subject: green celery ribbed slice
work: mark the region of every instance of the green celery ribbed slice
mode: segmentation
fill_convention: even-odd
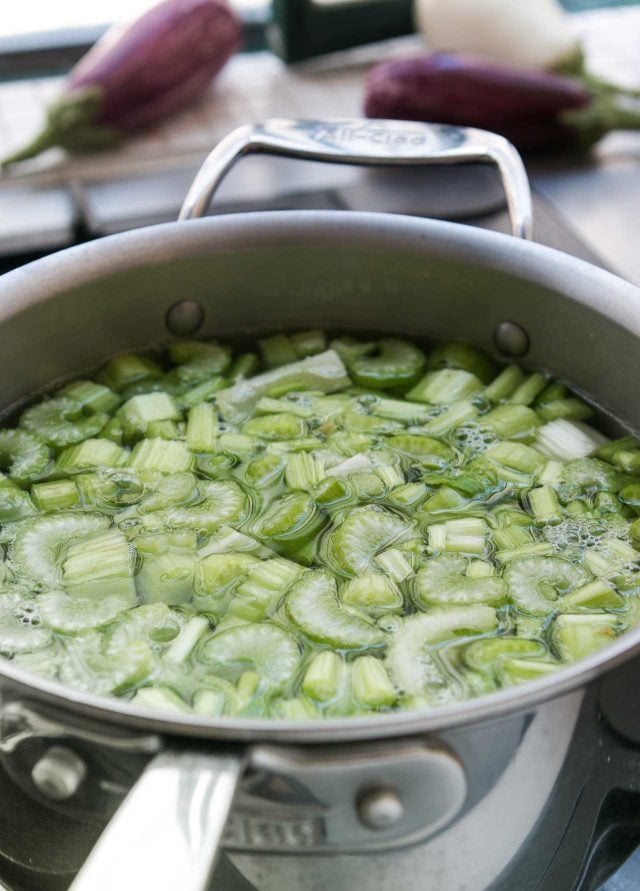
[[[562,607],[561,596],[585,585],[592,579],[591,572],[583,566],[558,557],[532,556],[512,561],[506,568],[503,577],[509,588],[509,594],[518,609],[530,614],[537,615],[545,614]]]
[[[66,549],[71,542],[106,530],[110,522],[109,518],[98,514],[61,513],[55,516],[46,516],[27,521],[17,529],[15,539],[9,549],[9,559],[18,577],[28,578],[37,584],[47,587],[58,588],[62,587],[62,560]]]
[[[460,555],[444,555],[430,559],[427,563],[417,574],[415,580],[415,595],[417,603],[421,607],[474,604],[481,603],[491,606],[499,606],[506,602],[508,594],[508,586],[504,580],[495,576],[480,578],[470,578],[465,575],[468,565],[467,559]]]
[[[35,515],[37,511],[28,493],[23,489],[2,479],[0,486],[0,523],[12,523],[24,520]]]
[[[439,369],[443,368],[464,370],[477,376],[485,384],[491,381],[497,370],[495,362],[483,351],[472,345],[461,342],[444,342],[433,347],[427,358],[427,368],[432,369]]]
[[[129,466],[141,471],[153,470],[169,474],[190,470],[194,463],[194,457],[183,442],[176,441],[157,438],[144,439],[135,446],[127,462]]]
[[[0,589],[0,653],[5,656],[11,656],[16,653],[26,653],[38,650],[48,646],[52,641],[52,636],[49,630],[36,626],[40,619],[37,601],[31,599],[22,589],[13,589],[7,586]]]
[[[404,603],[402,593],[392,579],[380,572],[365,572],[353,578],[343,587],[340,593],[340,600],[344,605],[364,610],[375,616],[387,613],[400,611]]]
[[[107,387],[92,381],[79,379],[64,387],[57,395],[63,397],[68,397],[78,402],[84,411],[94,413],[112,412],[120,403],[120,397]]]
[[[413,534],[413,526],[406,520],[378,506],[366,506],[352,511],[330,535],[327,544],[328,556],[340,571],[348,575],[356,575],[375,569],[374,559],[377,554],[391,545],[406,539]]]
[[[482,382],[473,374],[461,369],[451,369],[447,368],[428,372],[417,385],[409,391],[406,398],[420,402],[434,404],[448,404],[466,399],[479,393],[483,388]]]
[[[93,599],[98,601],[104,598],[117,597],[131,606],[136,602],[136,588],[133,580],[134,556],[133,550],[119,529],[112,528],[72,543],[67,548],[63,564],[63,583],[69,595],[84,599]]]
[[[408,386],[415,382],[425,365],[425,357],[423,352],[413,344],[398,338],[386,338],[378,342],[375,355],[359,355],[347,361],[349,372],[355,383],[362,387],[376,390]]]
[[[148,643],[140,638],[127,641],[124,646],[117,644],[114,639],[100,631],[90,630],[73,636],[67,637],[65,641],[65,655],[60,664],[60,680],[72,686],[98,695],[110,693],[119,695],[136,687],[152,676],[156,669],[157,659]]]
[[[307,429],[304,419],[290,412],[281,412],[252,418],[243,425],[242,430],[245,434],[268,440],[287,440],[299,438],[305,436]]]
[[[69,596],[65,591],[52,591],[39,594],[36,601],[38,613],[44,625],[59,633],[72,634],[103,626],[111,622],[122,612],[130,607],[130,603],[120,597],[107,597],[101,600],[93,598],[79,598],[75,596]]]
[[[473,642],[464,648],[464,660],[470,668],[484,670],[489,669],[493,670],[498,662],[508,658],[519,658],[524,657],[528,659],[548,656],[548,649],[541,640],[518,637],[503,636],[487,638]]]
[[[559,497],[565,503],[586,495],[592,495],[597,492],[619,492],[629,479],[606,462],[596,458],[583,458],[565,463],[560,473],[560,477],[556,485]]]
[[[146,531],[161,530],[191,530],[210,535],[221,525],[241,520],[247,505],[247,497],[241,488],[234,482],[225,480],[217,482],[208,482],[202,486],[203,500],[188,507],[171,507],[143,516],[143,526]]]
[[[81,403],[69,397],[62,396],[41,402],[27,409],[20,418],[20,426],[41,437],[50,445],[60,447],[80,442],[88,438],[98,435],[110,418],[103,412],[83,416]]]
[[[517,684],[542,678],[559,670],[562,666],[561,663],[538,659],[506,658],[500,661],[497,672],[503,685],[512,684]]]
[[[451,462],[454,457],[453,449],[445,443],[431,437],[408,433],[391,436],[385,440],[385,446],[395,451],[428,469],[437,470],[441,469]]]
[[[301,651],[296,641],[287,633],[274,625],[263,623],[248,623],[217,633],[205,641],[199,651],[199,658],[223,677],[236,681],[246,670],[255,671],[265,683],[273,690],[281,689],[294,678],[301,661]]]
[[[585,658],[613,641],[618,634],[625,630],[627,624],[618,616],[606,613],[597,614],[566,614],[558,616],[554,621],[550,634],[553,647],[563,661],[570,662]]]
[[[283,545],[290,544],[301,544],[313,538],[320,530],[326,521],[326,517],[317,507],[312,498],[305,493],[295,492],[281,497],[275,501],[259,518],[255,524],[255,533],[259,538]]]
[[[48,447],[42,439],[34,434],[23,430],[3,429],[0,433],[0,467],[6,468],[9,476],[18,481],[29,481],[43,473],[47,469],[50,459],[50,453]]]
[[[144,555],[140,569],[135,578],[135,585],[139,598],[146,603],[161,602],[171,606],[189,602],[193,596],[194,575],[197,555],[183,551],[171,549],[163,553],[148,553]]]
[[[305,573],[293,586],[286,597],[285,610],[289,619],[311,640],[341,649],[359,649],[381,645],[384,641],[384,633],[374,625],[364,619],[344,609],[338,600],[335,579],[327,571],[319,570]]]
[[[137,513],[150,513],[177,505],[185,505],[194,501],[200,496],[197,478],[193,473],[186,471],[168,475],[152,471],[142,471],[141,478],[145,487],[145,495],[137,509]]]
[[[144,604],[128,610],[120,615],[119,620],[110,637],[110,647],[115,651],[121,649],[125,650],[130,644],[140,640],[156,649],[168,647],[178,636],[186,618],[183,613],[170,607],[163,603]]]
[[[427,614],[416,614],[403,620],[390,642],[386,659],[387,668],[397,688],[407,695],[417,695],[423,692],[424,685],[428,683],[431,670],[431,659],[429,648],[458,635],[469,635],[485,633],[496,629],[498,621],[495,609],[484,605],[477,604],[473,605],[435,609]]]
[[[196,566],[194,586],[194,605],[197,610],[211,615],[218,621],[225,615],[231,598],[236,588],[247,576],[252,566],[260,561],[248,554],[240,553],[215,553],[207,556],[198,562]]]
[[[102,470],[76,476],[73,481],[76,485],[85,506],[112,509],[127,507],[140,501],[145,493],[145,486],[140,476],[133,471],[123,469]]]
[[[354,660],[351,666],[351,684],[354,697],[361,704],[371,708],[391,707],[397,698],[397,693],[382,661],[374,656],[365,655]]]

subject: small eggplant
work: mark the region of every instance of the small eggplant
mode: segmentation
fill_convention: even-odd
[[[547,151],[563,147],[588,148],[613,129],[640,129],[640,112],[625,91],[618,93],[610,85],[584,82],[577,78],[498,65],[479,58],[447,53],[438,53],[382,63],[369,72],[366,85],[365,112],[369,117],[411,120],[477,127],[499,133],[523,151]]]
[[[128,132],[151,125],[183,107],[206,90],[212,80],[241,43],[241,24],[225,0],[164,0],[123,29],[111,28],[73,69],[59,99],[49,108],[45,128],[31,144],[2,162],[2,167],[30,158],[53,146],[60,146],[71,151],[86,151],[116,144]]]

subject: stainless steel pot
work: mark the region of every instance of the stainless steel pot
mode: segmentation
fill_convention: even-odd
[[[114,810],[119,809],[71,886],[76,891],[202,891],[207,888],[218,848],[222,843],[240,872],[261,889],[445,889],[451,891],[542,888],[540,875],[558,875],[560,843],[591,787],[593,810],[611,784],[633,789],[636,778],[614,777],[618,749],[604,723],[603,714],[632,745],[640,739],[640,725],[624,706],[625,691],[640,648],[640,628],[585,661],[535,683],[439,710],[314,723],[186,717],[151,713],[120,702],[77,692],[3,662],[0,668],[0,754],[13,791],[11,816],[0,818],[0,852],[14,866],[42,877],[38,888],[65,888]],[[153,227],[76,247],[23,267],[0,280],[0,376],[3,405],[8,407],[56,381],[94,367],[114,352],[143,348],[175,333],[240,338],[262,331],[315,327],[467,340],[566,378],[596,401],[606,424],[640,428],[640,404],[634,392],[640,365],[640,291],[606,272],[530,242],[453,224],[373,214],[286,212],[241,215]],[[494,162],[502,176],[515,235],[530,235],[530,196],[519,157],[503,139],[477,131],[394,122],[331,121],[297,123],[277,121],[234,133],[213,152],[193,185],[180,218],[202,215],[217,184],[237,158],[254,150],[338,162],[376,164]]]

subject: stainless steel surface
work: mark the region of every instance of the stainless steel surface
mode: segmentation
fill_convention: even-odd
[[[63,746],[53,746],[42,755],[31,770],[31,778],[35,787],[42,795],[55,801],[64,801],[73,797],[77,793],[87,774],[87,766],[83,759],[70,749]]]
[[[189,752],[165,751],[154,758],[122,805],[70,887],[70,891],[137,891],[147,888],[156,891],[201,891],[207,887],[238,781],[244,766],[242,760],[235,755]]]
[[[292,121],[274,119],[257,125],[239,128],[219,143],[204,163],[186,197],[179,216],[180,221],[204,216],[219,185],[238,159],[246,155],[261,153],[307,160],[364,166],[489,163],[497,167],[502,179],[513,235],[527,239],[532,237],[532,217],[531,196],[527,176],[519,155],[509,143],[501,137],[480,130],[444,125],[409,123],[398,121],[351,119]]]
[[[384,830],[395,825],[402,819],[404,812],[404,806],[400,795],[394,787],[386,785],[380,785],[369,789],[365,790],[357,802],[358,815],[364,825],[371,829],[378,830]]]

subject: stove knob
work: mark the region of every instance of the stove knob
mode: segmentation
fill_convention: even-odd
[[[45,797],[54,801],[66,801],[74,796],[86,777],[87,769],[85,762],[72,750],[62,746],[53,746],[35,764],[30,774],[35,787]]]

